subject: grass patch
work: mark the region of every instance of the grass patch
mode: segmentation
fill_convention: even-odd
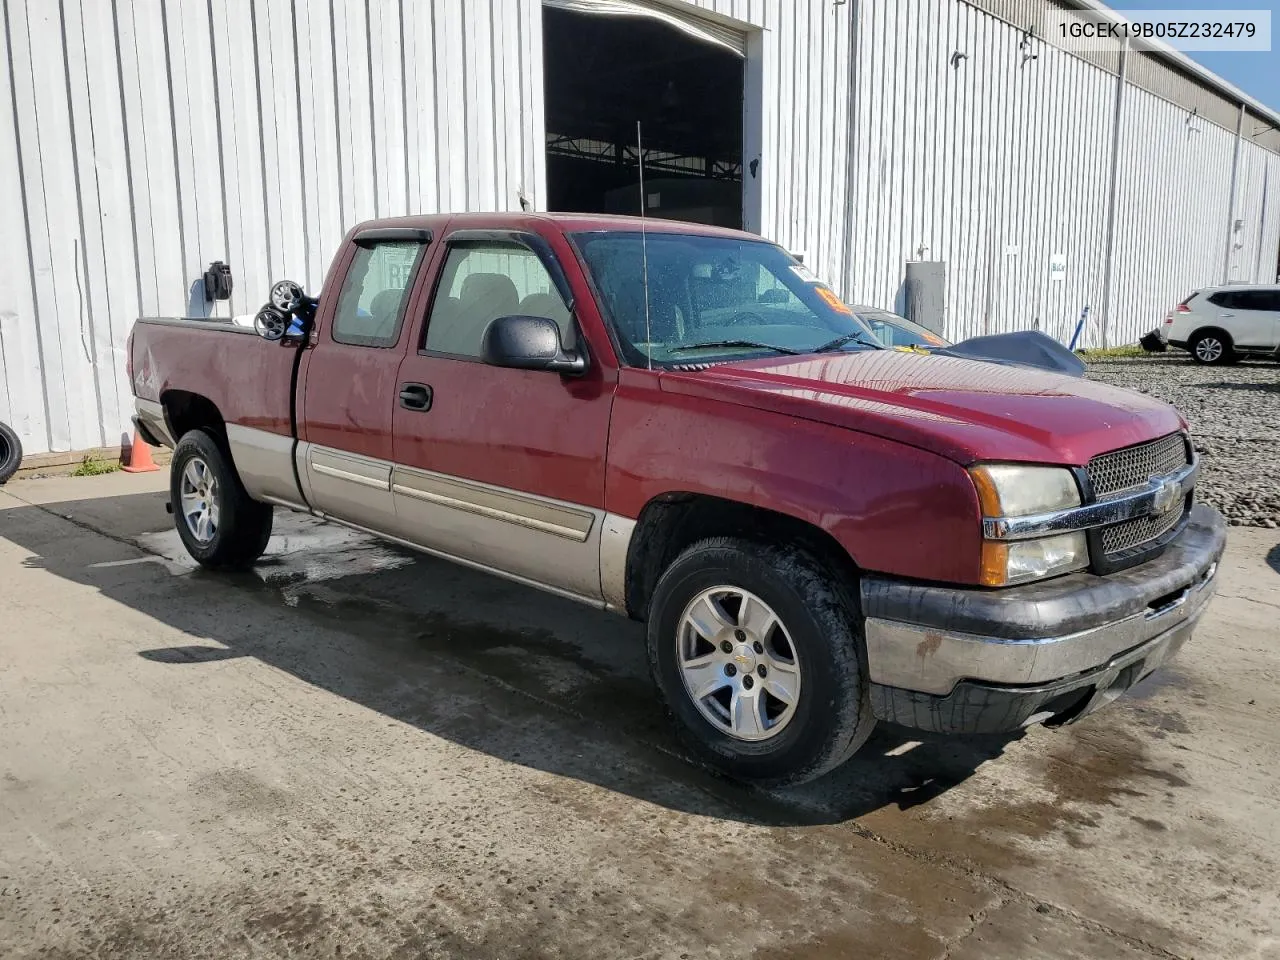
[[[1081,358],[1087,361],[1094,360],[1139,357],[1148,355],[1146,351],[1139,345],[1134,344],[1103,349],[1099,348],[1078,351]]]
[[[120,463],[113,461],[104,460],[91,456],[86,456],[78,467],[71,475],[77,477],[95,476],[117,472],[120,468]]]

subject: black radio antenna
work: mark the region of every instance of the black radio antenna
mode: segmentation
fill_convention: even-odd
[[[644,182],[644,158],[642,140],[641,123],[638,119],[636,123],[637,139],[637,151],[639,166],[639,190],[642,243],[642,265],[644,300],[645,332],[647,367],[650,371],[653,369],[652,354],[649,277],[647,254],[646,201]]]

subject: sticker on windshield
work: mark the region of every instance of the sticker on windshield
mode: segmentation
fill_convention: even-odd
[[[806,283],[817,283],[821,282],[818,277],[814,274],[802,263],[795,263],[790,266],[791,271],[799,278]]]
[[[843,314],[852,315],[853,311],[829,288],[822,285],[818,285],[815,290],[819,297],[829,306],[834,310]]]

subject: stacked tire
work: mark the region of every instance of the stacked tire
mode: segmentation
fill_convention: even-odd
[[[17,470],[20,465],[23,453],[20,439],[14,430],[5,423],[0,422],[0,484],[4,484]]]

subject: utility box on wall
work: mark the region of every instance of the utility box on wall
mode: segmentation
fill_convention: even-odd
[[[923,326],[939,336],[945,337],[945,293],[946,263],[942,261],[908,261],[906,265],[905,285],[907,318]]]

